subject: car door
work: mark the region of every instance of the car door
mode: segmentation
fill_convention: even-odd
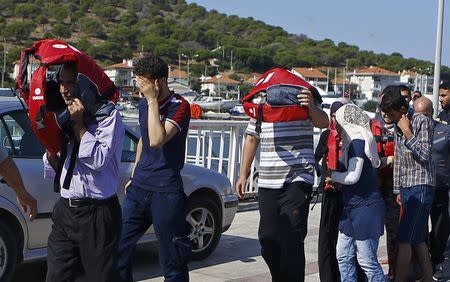
[[[134,133],[130,127],[126,127],[125,135],[123,143],[123,147],[122,154],[120,169],[120,184],[118,194],[121,203],[122,203],[125,192],[124,190],[125,184],[129,181],[134,165],[136,154],[137,145],[138,139],[137,135]],[[153,225],[146,231],[146,234],[154,234],[154,230]]]
[[[53,179],[44,179],[42,157],[44,153],[44,149],[32,132],[28,116],[24,110],[7,113],[1,116],[1,133],[0,140],[5,147],[8,148],[10,154],[13,158],[21,174],[26,189],[36,198],[38,205],[38,216],[33,222],[27,221],[29,235],[27,247],[30,249],[46,247],[47,239],[50,231],[51,223],[51,215],[54,205],[59,198],[59,194],[53,191]],[[1,189],[9,191],[11,194],[13,189]],[[16,203],[14,195],[12,193],[12,200]],[[2,183],[1,186],[7,186]]]

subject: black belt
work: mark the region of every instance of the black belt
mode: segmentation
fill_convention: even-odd
[[[83,198],[73,199],[64,198],[60,198],[70,207],[80,207],[92,205],[102,205],[107,204],[116,200],[117,200],[117,196],[113,196],[105,199]]]

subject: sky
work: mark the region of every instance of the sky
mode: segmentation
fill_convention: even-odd
[[[362,50],[371,50],[377,53],[383,53],[390,54],[394,52],[399,52],[406,58],[412,57],[427,60],[434,62],[435,53],[438,7],[438,0],[308,0],[194,0],[187,0],[188,3],[195,3],[209,10],[214,9],[221,13],[243,17],[250,17],[263,21],[268,24],[281,27],[288,32],[294,34],[304,34],[313,39],[320,40],[327,38],[332,40],[336,43],[343,42],[357,46]],[[450,67],[450,9],[448,1],[444,11],[444,20],[442,50],[442,64]]]

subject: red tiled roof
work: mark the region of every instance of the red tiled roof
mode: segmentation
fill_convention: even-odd
[[[176,69],[174,69],[169,72],[169,77],[174,78],[188,78],[188,76],[187,72],[186,72],[182,70]]]
[[[232,79],[224,75],[221,75],[220,79],[216,76],[213,77],[202,82],[204,84],[218,83],[219,82],[225,84],[240,84],[240,82]]]
[[[399,75],[395,72],[394,72],[378,67],[375,66],[371,66],[367,68],[363,68],[355,71],[357,72],[355,73],[364,74],[371,74],[390,75]],[[347,74],[352,74],[350,73],[349,73]]]
[[[105,68],[108,69],[132,69],[135,67],[131,66],[127,65],[129,64],[123,63],[119,63],[117,64],[111,65]]]
[[[327,76],[317,69],[312,68],[308,68],[294,67],[293,70],[294,70],[302,75],[303,77],[308,78],[327,78]]]

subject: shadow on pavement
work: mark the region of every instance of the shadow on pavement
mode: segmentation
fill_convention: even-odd
[[[194,261],[189,264],[189,270],[191,271],[216,265],[218,265],[234,261],[253,262],[255,257],[260,255],[260,246],[258,240],[244,237],[223,234],[219,243],[215,251],[207,258],[201,261]],[[158,263],[156,246],[141,245],[136,252],[133,271],[135,280],[142,280],[155,278],[163,276]]]
[[[207,258],[201,261],[194,261],[189,264],[189,270],[194,270],[235,261],[249,262],[253,262],[255,257],[260,255],[260,246],[258,240],[244,237],[223,234],[219,243],[215,251]],[[157,246],[155,243],[141,244],[136,250],[133,266],[134,279],[138,281],[153,278],[162,277],[162,273],[159,266],[158,261]],[[46,274],[46,260],[39,260],[22,264],[17,266],[12,282],[21,282],[25,281],[44,282]],[[76,280],[80,282],[88,281],[82,277]]]

